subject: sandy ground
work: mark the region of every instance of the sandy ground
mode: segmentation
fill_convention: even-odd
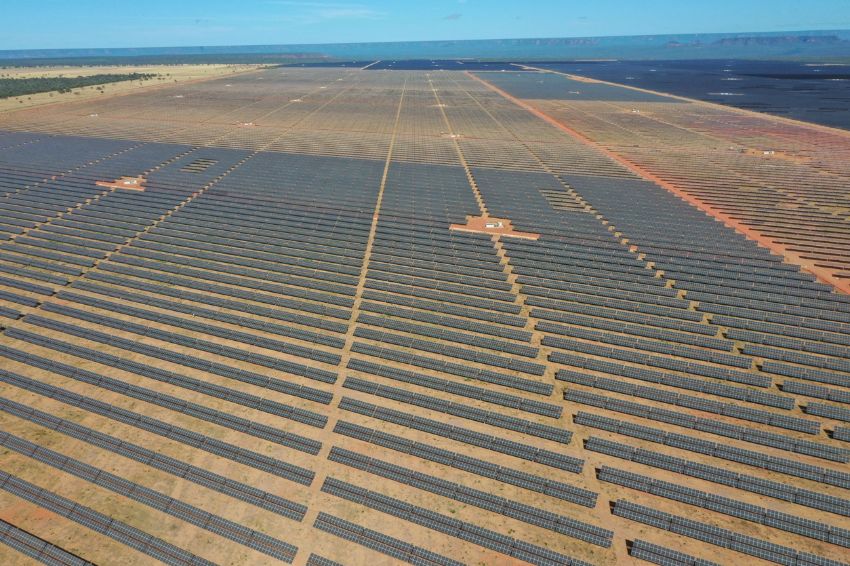
[[[125,94],[176,83],[182,83],[247,72],[264,67],[260,65],[228,65],[207,64],[203,65],[144,65],[79,67],[0,68],[0,78],[76,77],[103,74],[128,74],[135,73],[154,74],[159,76],[142,81],[126,81],[76,88],[67,93],[47,92],[0,99],[0,112],[44,105],[101,98],[111,95]]]

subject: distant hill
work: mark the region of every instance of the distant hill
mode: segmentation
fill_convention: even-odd
[[[22,50],[0,51],[0,64],[48,62],[52,60],[85,59],[92,61],[116,58],[178,62],[218,62],[229,59],[238,62],[286,62],[292,59],[350,59],[363,60],[387,59],[472,58],[512,60],[594,59],[611,58],[626,60],[669,59],[723,59],[806,58],[814,60],[829,58],[850,58],[850,30],[830,30],[769,33],[715,34],[686,34],[639,36],[510,39],[297,45],[207,46],[140,48]]]

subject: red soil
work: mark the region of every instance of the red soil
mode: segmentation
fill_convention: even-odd
[[[477,233],[494,234],[502,236],[513,237],[534,240],[538,240],[541,234],[515,231],[509,219],[495,218],[487,216],[476,216],[478,217],[467,216],[467,224],[452,224],[449,229],[453,230]]]

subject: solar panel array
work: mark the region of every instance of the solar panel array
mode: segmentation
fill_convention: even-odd
[[[162,561],[169,564],[290,562],[320,566],[395,561],[419,564],[498,563],[513,560],[542,565],[611,564],[633,558],[659,564],[755,563],[755,559],[802,565],[846,563],[850,493],[850,339],[850,300],[659,187],[461,71],[339,68],[275,69],[85,102],[3,114],[0,136],[0,417],[4,455],[0,462],[0,559],[28,557],[59,564]],[[450,229],[479,216],[510,220],[515,230],[540,236],[534,239]],[[502,85],[555,100],[575,84],[550,77],[542,87],[506,72]],[[607,86],[585,90],[581,103],[656,104],[652,95],[638,97]],[[97,182],[142,176],[142,191]]]
[[[846,191],[848,175],[847,157],[850,146],[845,132],[718,105],[685,100],[611,84],[567,77],[559,73],[531,73],[475,72],[479,76],[515,96],[530,102],[538,109],[680,191],[734,223],[738,223],[762,241],[788,253],[791,260],[811,265],[848,291],[850,230],[846,211],[850,197]],[[745,103],[759,97],[753,84],[747,81],[732,104]],[[827,95],[788,83],[785,87],[816,98]],[[719,73],[723,80],[730,80],[731,74]],[[822,107],[805,109],[817,113]],[[645,203],[636,203],[636,213]],[[584,69],[597,76],[596,70]],[[700,84],[698,78],[689,85]]]

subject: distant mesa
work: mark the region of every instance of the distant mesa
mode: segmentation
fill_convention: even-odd
[[[734,37],[722,38],[715,41],[712,45],[725,46],[775,45],[798,44],[802,43],[807,44],[835,44],[840,43],[844,40],[835,35],[814,36],[812,35],[791,35],[789,36],[762,36]]]

